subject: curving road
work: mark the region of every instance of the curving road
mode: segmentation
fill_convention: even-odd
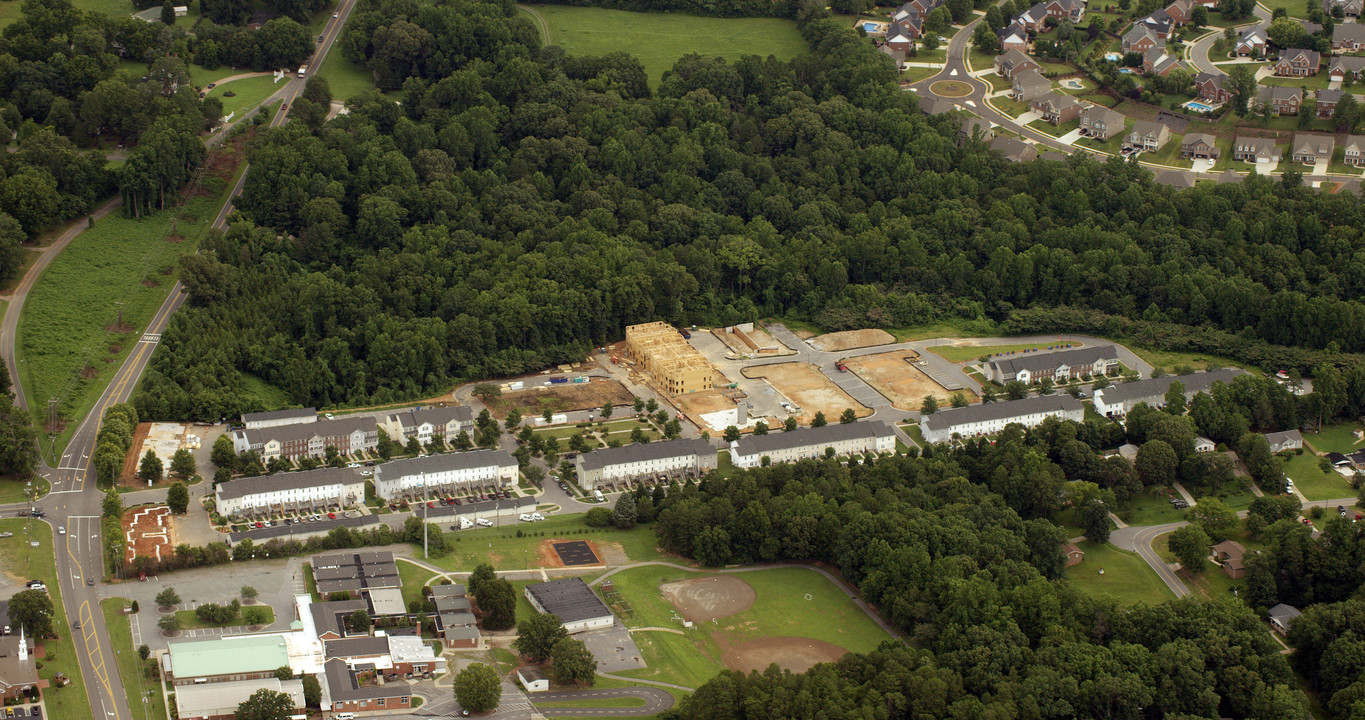
[[[531,697],[532,703],[540,713],[547,716],[582,717],[635,717],[652,716],[669,709],[675,704],[675,698],[669,693],[655,688],[643,687],[632,688],[594,689],[538,693]],[[642,706],[625,708],[617,707],[573,708],[554,707],[552,708],[540,707],[541,703],[620,698],[624,697],[638,698],[646,703]]]
[[[1209,56],[1212,47],[1223,35],[1223,29],[1214,28],[1208,33],[1198,38],[1188,46],[1187,59],[1196,71],[1217,74],[1227,74],[1215,65]],[[1252,9],[1256,21],[1232,27],[1235,31],[1240,32],[1248,28],[1261,24],[1268,24],[1271,19],[1271,12],[1262,5],[1258,4]]]

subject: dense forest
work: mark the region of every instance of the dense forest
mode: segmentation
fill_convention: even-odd
[[[375,403],[439,392],[456,379],[514,374],[576,357],[642,319],[721,324],[775,315],[807,319],[829,328],[906,326],[953,318],[1011,321],[1016,315],[1073,307],[1069,319],[1198,343],[1222,340],[1224,352],[1294,359],[1303,371],[1365,349],[1365,264],[1357,253],[1365,212],[1355,198],[1265,179],[1178,192],[1154,185],[1150,173],[1132,164],[1086,160],[1009,165],[980,145],[955,146],[952,118],[926,118],[897,86],[891,63],[839,22],[819,19],[814,5],[794,11],[812,51],[787,63],[751,57],[732,63],[686,56],[651,93],[638,62],[629,57],[575,58],[545,47],[510,2],[360,2],[341,46],[348,57],[372,66],[382,86],[403,89],[403,104],[373,93],[351,101],[351,112],[317,128],[293,125],[265,134],[251,149],[253,168],[231,229],[184,269],[192,307],[175,318],[138,402],[150,416],[216,418],[250,408],[238,375],[245,372],[282,388],[300,404]]]

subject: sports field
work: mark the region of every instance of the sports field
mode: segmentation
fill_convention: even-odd
[[[549,34],[549,44],[559,46],[572,55],[601,55],[616,51],[623,51],[641,60],[651,87],[657,86],[664,72],[669,69],[685,54],[694,53],[734,60],[744,55],[773,56],[784,61],[807,51],[807,46],[793,21],[773,18],[710,18],[668,13],[641,13],[584,7],[538,6],[521,6],[522,12]]]

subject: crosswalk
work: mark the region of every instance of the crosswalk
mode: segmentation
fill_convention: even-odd
[[[161,338],[161,334],[157,333],[144,333],[139,341],[141,342],[156,344]]]

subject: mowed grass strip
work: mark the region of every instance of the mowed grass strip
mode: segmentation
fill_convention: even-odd
[[[1109,544],[1100,545],[1089,541],[1083,541],[1078,545],[1086,554],[1082,563],[1066,569],[1064,576],[1080,590],[1099,598],[1110,598],[1124,604],[1140,602],[1155,604],[1169,600],[1174,597],[1153,570],[1136,554],[1121,550]]]
[[[541,542],[553,538],[590,541],[599,545],[619,545],[632,562],[659,560],[686,562],[679,558],[659,551],[652,527],[640,526],[630,530],[587,528],[581,515],[553,516],[542,522],[526,523],[511,517],[500,518],[501,527],[472,529],[445,533],[445,540],[452,550],[442,557],[432,557],[427,560],[429,564],[451,571],[470,572],[480,563],[488,562],[498,570],[522,570],[542,567],[536,555]],[[518,529],[524,534],[517,538]]]
[[[609,708],[628,708],[641,707],[646,704],[643,699],[636,697],[602,697],[604,698],[542,702],[532,702],[537,709],[580,708],[602,707]]]
[[[425,585],[436,573],[400,558],[397,558],[397,566],[402,586],[402,593],[405,606],[409,605],[414,601],[419,601],[423,599],[422,589]]]
[[[997,355],[1010,352],[1024,353],[1038,351],[1063,350],[1079,348],[1083,345],[1077,342],[1043,343],[968,346],[950,345],[932,346],[927,349],[951,362],[957,363],[975,360],[985,355]]]
[[[1312,445],[1313,449],[1320,453],[1337,452],[1345,454],[1353,453],[1365,448],[1365,443],[1357,443],[1354,432],[1362,429],[1360,425],[1353,423],[1329,425],[1323,427],[1321,432],[1304,432],[1303,435],[1308,444]]]
[[[52,527],[45,522],[14,519],[0,520],[0,532],[12,532],[14,537],[0,539],[0,566],[9,574],[20,579],[44,581],[52,598],[54,609],[53,626],[59,638],[42,640],[46,656],[37,658],[44,666],[37,671],[40,678],[50,681],[59,671],[72,681],[65,687],[57,688],[54,683],[43,693],[48,717],[77,720],[94,720],[87,698],[76,649],[75,634],[62,603],[61,590],[57,582]],[[29,542],[39,543],[35,548]],[[83,640],[81,650],[85,652]]]
[[[643,66],[650,86],[657,87],[664,72],[672,68],[678,59],[689,53],[718,57],[733,61],[745,55],[773,56],[780,60],[786,60],[806,52],[807,46],[793,21],[774,18],[709,18],[682,14],[648,13],[570,6],[535,6],[534,10],[545,20],[549,30],[549,44],[559,46],[572,55],[603,55],[611,52],[622,51],[639,59]],[[528,20],[533,17],[523,9]]]
[[[266,611],[267,619],[261,626],[268,626],[274,622],[275,616],[272,606],[261,604],[247,606],[245,604],[238,613],[228,623],[218,624],[202,621],[193,610],[183,610],[176,612],[175,616],[179,618],[184,629],[195,629],[243,626],[246,625],[241,612],[249,608],[260,608]]]
[[[110,598],[101,601],[101,607],[129,707],[135,713],[143,703],[142,696],[147,698],[149,714],[153,718],[166,718],[165,699],[158,680],[146,677],[143,671],[144,664],[132,644],[130,619],[120,611],[123,607],[130,604],[125,598]]]
[[[207,97],[218,97],[223,104],[223,116],[237,115],[262,102],[275,92],[284,88],[288,81],[288,77],[276,82],[273,75],[241,79],[221,84],[209,91]],[[227,96],[230,91],[231,97]]]

